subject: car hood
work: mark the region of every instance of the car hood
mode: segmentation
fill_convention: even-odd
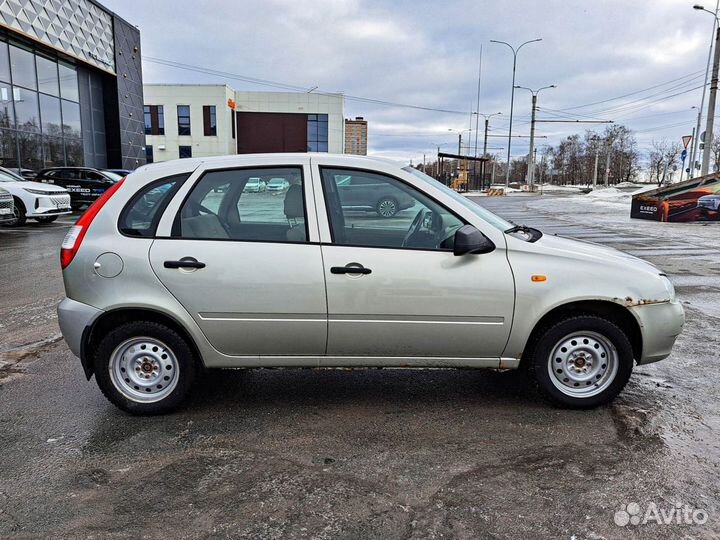
[[[613,248],[590,242],[551,235],[544,235],[535,244],[545,250],[552,250],[557,255],[597,262],[604,264],[613,263],[656,275],[662,273],[657,267],[646,261]]]
[[[49,194],[56,194],[67,193],[67,190],[61,187],[32,181],[25,181],[23,182],[20,181],[16,182],[8,182],[0,184],[0,187],[10,190],[12,188],[20,188],[46,192]]]

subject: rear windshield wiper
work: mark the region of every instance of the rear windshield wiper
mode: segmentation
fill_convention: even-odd
[[[514,226],[504,231],[504,233],[509,234],[520,232],[527,234],[529,236],[528,241],[533,242],[537,241],[543,234],[540,230],[530,227],[523,225],[514,225]]]

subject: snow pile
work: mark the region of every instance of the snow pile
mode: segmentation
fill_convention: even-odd
[[[579,186],[567,185],[566,186],[560,185],[546,184],[542,184],[538,189],[545,193],[579,193],[583,186]]]

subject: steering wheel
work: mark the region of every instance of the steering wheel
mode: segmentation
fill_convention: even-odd
[[[402,246],[407,248],[409,241],[412,237],[420,228],[423,222],[426,211],[421,209],[416,215],[411,224],[406,234],[403,239]]]
[[[443,221],[440,214],[428,209],[425,209],[418,212],[403,240],[402,247],[409,247],[412,241],[415,247],[438,247],[439,237],[443,231]],[[423,225],[426,231],[423,231]]]

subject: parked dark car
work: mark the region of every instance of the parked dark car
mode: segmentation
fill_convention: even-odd
[[[340,200],[343,207],[369,211],[374,211],[383,218],[390,218],[394,216],[400,211],[413,207],[415,203],[414,199],[401,190],[377,179],[374,175],[358,171],[344,178],[337,179],[337,187]]]
[[[107,171],[83,167],[55,167],[42,170],[34,180],[39,182],[57,185],[63,187],[70,193],[72,210],[77,210],[84,206],[92,203],[110,187],[122,178],[120,175]]]

